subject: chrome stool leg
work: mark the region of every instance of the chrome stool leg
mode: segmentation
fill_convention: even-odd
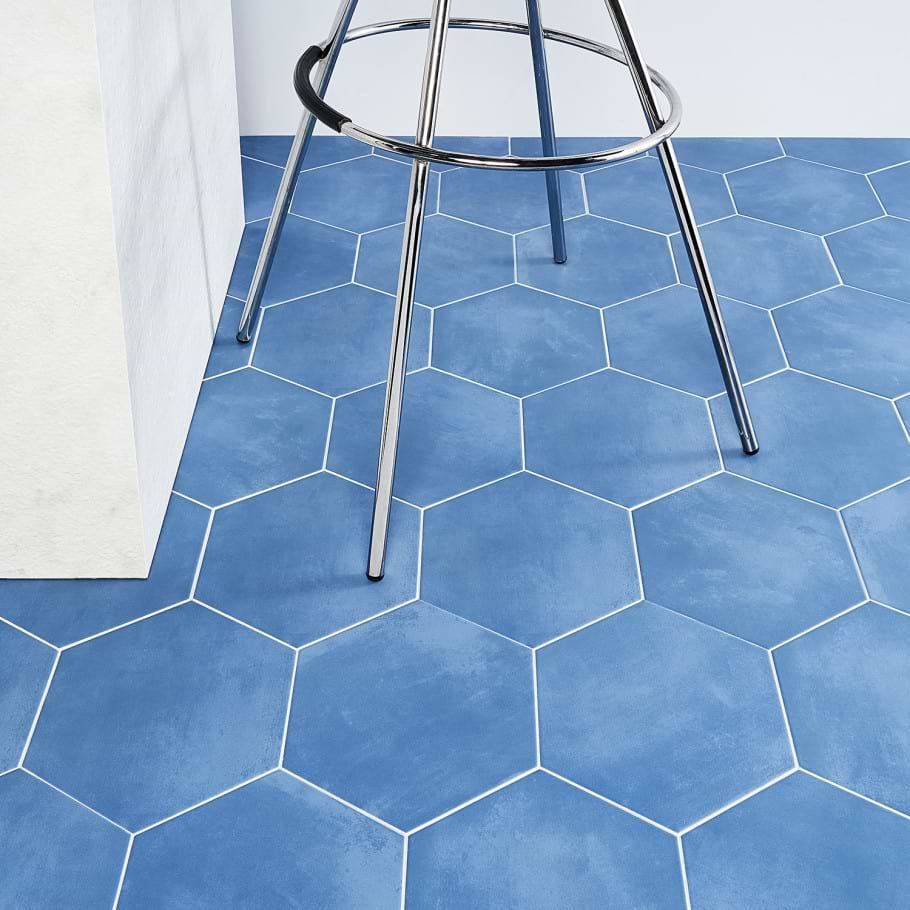
[[[746,397],[740,380],[712,278],[692,207],[686,191],[680,167],[671,140],[668,139],[656,147],[672,199],[695,278],[730,403],[740,436],[743,450],[747,456],[758,452],[759,446],[751,418]],[[650,74],[643,60],[623,8],[622,0],[605,0],[621,46],[624,53],[649,126],[652,131],[663,125],[663,116],[659,107]]]
[[[305,157],[316,123],[316,117],[309,111],[305,109],[293,142],[257,262],[252,281],[237,333],[237,341],[244,344],[250,342],[266,285],[281,234],[291,204],[301,165]],[[321,62],[316,78],[319,94],[325,95],[339,54],[356,8],[358,0],[341,0],[331,32],[323,46],[330,48]]]
[[[430,174],[430,161],[414,160],[405,223],[398,288],[393,325],[389,370],[375,491],[367,574],[370,580],[379,581],[383,576],[398,443],[410,329],[416,285],[424,218],[424,210]],[[440,90],[441,74],[448,29],[451,0],[434,0],[431,18],[416,139],[418,145],[431,146],[434,138]]]
[[[543,154],[550,157],[557,155],[556,137],[543,29],[539,0],[526,0],[527,11],[541,133]],[[546,173],[547,191],[552,237],[553,253],[555,262],[561,264],[567,261],[566,241],[559,172],[549,169]]]

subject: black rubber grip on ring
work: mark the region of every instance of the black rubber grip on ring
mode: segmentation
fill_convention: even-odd
[[[324,56],[323,49],[316,44],[307,49],[300,58],[295,68],[294,77],[294,84],[295,90],[302,104],[321,122],[339,134],[344,124],[351,122],[351,118],[342,114],[324,102],[314,88],[311,81],[311,73],[313,68]]]

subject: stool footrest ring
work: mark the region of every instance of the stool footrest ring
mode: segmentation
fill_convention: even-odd
[[[681,99],[669,81],[657,71],[649,68],[655,86],[663,93],[669,104],[669,113],[658,128],[646,137],[613,148],[591,153],[550,157],[511,157],[491,156],[441,149],[400,140],[373,132],[356,124],[348,117],[324,102],[312,85],[311,72],[320,59],[330,51],[328,45],[310,47],[300,58],[295,68],[294,85],[300,101],[318,120],[333,130],[380,149],[417,159],[457,166],[507,170],[551,170],[582,167],[619,161],[642,154],[667,141],[680,126],[682,111]],[[552,29],[544,29],[544,38],[598,54],[623,65],[629,65],[620,50],[584,37]],[[348,32],[345,43],[376,35],[396,32],[428,29],[431,20],[425,18],[390,21],[367,26]],[[453,19],[448,23],[451,28],[502,32],[527,35],[530,28],[525,24],[488,19]]]

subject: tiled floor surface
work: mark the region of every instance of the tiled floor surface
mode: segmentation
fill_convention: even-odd
[[[253,346],[237,347],[232,338],[289,142],[277,137],[243,141],[248,226],[149,581],[0,583],[0,899],[2,908],[308,908],[708,910],[881,910],[910,907],[910,163],[910,141],[688,140],[678,145],[763,447],[757,458],[743,458],[655,158],[563,175],[570,263],[551,263],[543,177],[436,169],[420,274],[387,573],[381,585],[365,581],[364,564],[408,167],[342,139],[318,139],[300,182]],[[466,141],[471,147],[506,153],[508,139]]]

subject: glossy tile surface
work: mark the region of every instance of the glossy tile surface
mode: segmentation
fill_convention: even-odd
[[[346,138],[315,136],[305,163],[291,214],[252,343],[240,347],[233,338],[267,222],[248,223],[209,361],[182,474],[172,499],[148,580],[0,580],[0,906],[15,908],[340,908],[533,910],[552,907],[666,910],[859,910],[903,907],[908,889],[910,605],[910,391],[907,372],[910,236],[900,216],[909,140],[679,139],[675,144],[701,220],[725,208],[724,177],[755,217],[729,214],[701,228],[762,449],[743,458],[685,254],[669,213],[655,157],[566,174],[568,212],[577,213],[579,185],[596,213],[568,218],[569,262],[553,264],[540,174],[481,176],[433,166],[448,214],[427,218],[404,399],[404,422],[384,581],[371,584],[365,573],[408,167]],[[289,136],[242,139],[248,213],[265,217],[291,143]],[[539,138],[440,137],[439,145],[497,154],[537,154]],[[560,138],[562,153],[611,147],[623,139]],[[889,213],[866,223],[866,173]]]
[[[119,907],[128,910],[198,907],[240,907],[252,901],[268,907],[315,907],[336,910],[358,907],[367,910],[400,910],[402,838],[285,773],[277,772],[136,838]]]
[[[412,837],[409,847],[408,897],[414,906],[454,910],[462,908],[524,908],[540,910],[559,906],[608,910],[624,910],[630,906],[647,910],[681,910],[685,906],[675,847],[670,836],[540,771]]]
[[[293,663],[291,650],[196,605],[189,604],[101,637],[62,656],[26,758],[26,767],[119,824],[134,831],[186,808],[277,765]]]
[[[767,652],[646,601],[541,650],[538,659],[542,764],[600,794],[676,830],[692,824],[786,771],[793,763]]]
[[[430,605],[416,603],[300,653],[285,759],[287,768],[406,831],[534,766],[535,748],[533,689],[530,651]]]

